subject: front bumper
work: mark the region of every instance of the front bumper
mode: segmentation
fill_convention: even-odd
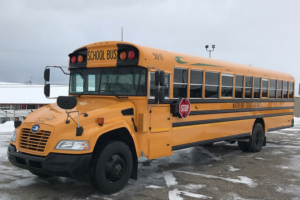
[[[64,154],[60,154],[50,153],[47,157],[28,155],[30,154],[18,153],[14,145],[9,144],[7,152],[9,161],[14,165],[18,167],[32,171],[38,173],[46,174],[56,176],[62,176],[67,177],[80,178],[84,177],[88,175],[90,162],[92,158],[92,154],[82,154],[78,155]]]

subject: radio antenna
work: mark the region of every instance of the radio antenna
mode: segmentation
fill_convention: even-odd
[[[121,41],[123,41],[123,27],[121,27]]]

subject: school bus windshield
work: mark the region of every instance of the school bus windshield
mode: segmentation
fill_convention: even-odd
[[[147,71],[145,68],[137,67],[123,67],[121,68],[106,68],[84,69],[71,69],[70,74],[70,94],[101,95],[127,96],[147,96],[147,90],[146,77]]]

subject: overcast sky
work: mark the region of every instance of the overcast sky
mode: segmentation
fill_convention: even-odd
[[[300,0],[294,0],[169,0],[149,0],[145,1],[121,0],[117,1],[65,0],[0,0],[0,82],[17,82],[24,83],[32,78],[33,83],[43,84],[43,73],[45,66],[50,65],[68,66],[68,54],[80,46],[99,41],[121,40],[121,27],[124,27],[124,41],[132,42],[143,45],[183,53],[197,55],[203,57],[209,57],[204,46],[215,44],[216,48],[212,53],[212,58],[286,72],[292,74],[296,80],[296,94],[299,86],[300,78]],[[51,76],[52,83],[67,84],[69,78],[58,71],[52,71]]]

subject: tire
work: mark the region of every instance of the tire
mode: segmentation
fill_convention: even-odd
[[[248,143],[249,152],[259,152],[261,149],[264,143],[265,134],[262,125],[260,123],[256,123],[253,128],[252,133],[251,137],[250,135],[249,145]]]
[[[110,194],[115,193],[123,189],[127,183],[131,175],[133,165],[133,161],[131,152],[128,146],[124,143],[120,141],[109,142],[104,144],[95,150],[97,151],[92,161],[90,168],[90,178],[93,185],[96,189],[105,194]]]
[[[249,150],[248,145],[249,147],[249,142],[238,142],[238,146],[241,151],[244,152],[249,152]]]
[[[53,177],[51,175],[39,173],[38,172],[30,171],[32,174],[37,176],[41,178],[48,178]]]

